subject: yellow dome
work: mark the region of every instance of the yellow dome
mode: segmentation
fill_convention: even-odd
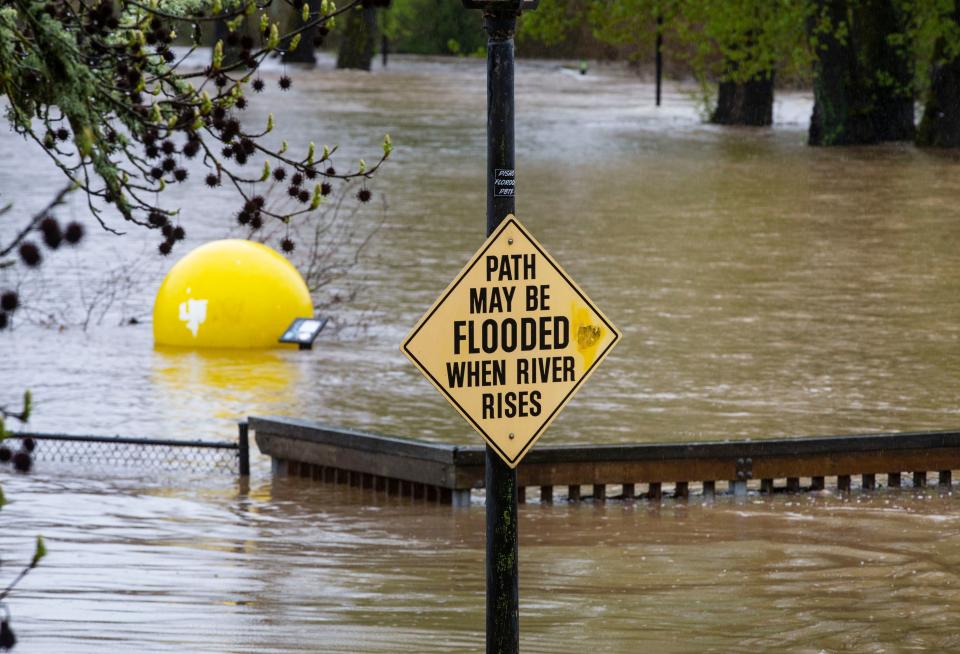
[[[176,263],[166,276],[157,293],[153,311],[153,326],[155,345],[206,348],[269,348],[278,346],[277,340],[295,317],[313,317],[313,307],[309,292],[302,277],[289,261],[273,249],[259,243],[235,238],[207,243],[193,250]]]

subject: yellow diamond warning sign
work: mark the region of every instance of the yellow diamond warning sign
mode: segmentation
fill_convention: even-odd
[[[514,468],[622,335],[512,214],[505,219],[413,329],[400,348],[510,467]]]

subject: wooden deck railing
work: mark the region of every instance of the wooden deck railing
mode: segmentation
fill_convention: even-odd
[[[952,485],[952,471],[960,469],[960,431],[946,431],[697,443],[600,445],[537,445],[518,467],[519,501],[525,501],[527,487],[539,487],[541,502],[552,502],[563,488],[568,501],[647,498],[657,500],[666,495],[684,497],[697,492],[709,497],[723,490],[744,495],[750,488],[763,492],[821,490],[834,485],[840,492],[850,492],[857,477],[860,489],[876,489],[879,480],[892,487],[902,486],[904,472],[911,476],[914,487],[926,485],[932,472],[940,485]],[[335,428],[293,418],[249,418],[261,451],[272,457],[274,474],[309,477],[319,481],[350,484],[383,492],[460,505],[468,503],[471,489],[483,488],[483,446],[457,446],[382,436]]]

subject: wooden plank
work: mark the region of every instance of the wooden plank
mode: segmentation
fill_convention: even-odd
[[[936,470],[945,473],[960,468],[960,432],[954,431],[751,441],[662,444],[540,446],[530,452],[518,470],[519,486],[566,486],[615,484],[630,478],[658,487],[678,479],[704,482],[704,495],[716,492],[711,480],[720,479],[737,480],[737,460],[750,459],[752,476],[763,480],[761,490],[769,488],[768,480],[786,477],[788,488],[797,488],[800,476],[812,478],[811,489],[819,489],[825,476],[865,475],[867,489],[873,476],[897,469],[917,471],[914,481],[924,483],[919,471]],[[277,473],[358,484],[368,488],[378,485],[377,478],[400,479],[417,484],[450,489],[469,489],[483,486],[483,447],[474,446],[463,447],[413,441],[332,428],[307,421],[282,418],[250,418],[260,450],[274,458]],[[888,473],[888,485],[897,486],[900,473]],[[635,494],[634,482],[624,483],[625,496]],[[575,502],[580,495],[571,491],[570,497]],[[735,480],[730,488],[739,488]]]
[[[442,463],[453,463],[456,446],[372,434],[324,425],[313,421],[282,417],[251,417],[248,421],[249,427],[256,432],[257,436],[269,434],[276,437],[281,436],[288,440],[302,440],[306,442],[371,453],[413,458]]]
[[[753,473],[756,478],[774,478],[826,476],[834,476],[843,474],[880,473],[903,466],[903,469],[921,470],[936,469],[960,469],[960,448],[941,448],[928,450],[911,449],[867,451],[852,451],[848,453],[837,453],[826,456],[799,455],[791,457],[754,457],[753,462]]]
[[[616,483],[624,479],[632,479],[645,482],[671,483],[678,479],[696,480],[721,478],[735,474],[735,458],[728,460],[695,460],[687,459],[626,461],[622,460],[551,463],[527,463],[526,459],[517,469],[519,483],[526,485],[552,484],[556,485]]]
[[[960,445],[960,431],[916,432],[896,434],[875,434],[851,436],[668,444],[594,445],[541,446],[531,451],[525,459],[525,464],[588,463],[592,462],[609,463],[620,461],[667,461],[677,459],[725,459],[741,457],[760,457],[769,458],[817,455],[888,452],[907,450],[957,449]],[[482,465],[483,450],[481,446],[458,447],[369,434],[333,428],[308,421],[280,418],[250,418],[250,426],[260,435],[265,433],[377,453],[454,463],[463,466]]]
[[[648,489],[647,498],[649,499],[658,501],[662,499],[662,484],[659,482],[652,482],[648,484]]]
[[[715,491],[716,485],[715,487],[716,482],[713,480],[708,480],[703,482],[703,494],[705,498],[712,499],[715,497],[716,489]]]
[[[621,479],[636,479],[648,482],[668,483],[678,479],[699,480],[736,479],[736,458],[728,459],[703,460],[685,459],[591,462],[568,462],[564,464],[525,464],[518,468],[518,481],[525,485],[562,485],[574,483],[613,483]],[[960,447],[926,450],[908,449],[837,453],[826,456],[812,455],[753,457],[752,468],[754,478],[787,478],[836,476],[842,474],[883,473],[895,465],[915,469],[960,469]]]
[[[454,487],[454,467],[452,463],[441,463],[431,459],[417,459],[404,455],[397,455],[385,452],[373,456],[369,451],[335,446],[302,438],[294,439],[269,433],[256,432],[256,441],[262,452],[274,457],[292,461],[313,464],[361,473],[366,473],[447,487]]]
[[[553,504],[553,490],[554,490],[552,485],[546,485],[540,487],[540,500],[542,504]]]
[[[757,457],[769,457],[844,454],[863,452],[892,451],[912,449],[923,450],[960,447],[960,431],[915,432],[822,437],[810,437],[762,440],[662,444],[537,446],[524,457],[524,464],[603,461],[667,460],[672,459],[722,459],[742,457],[754,458],[754,467]],[[467,448],[461,448],[458,457],[469,456]]]
[[[593,497],[595,502],[602,503],[606,501],[606,484],[593,484]]]

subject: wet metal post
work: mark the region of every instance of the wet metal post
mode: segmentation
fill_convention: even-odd
[[[249,428],[246,420],[238,422],[238,449],[239,471],[240,476],[250,476],[249,442]]]
[[[486,649],[488,654],[513,654],[519,652],[518,527],[517,474],[487,444],[485,456],[486,522]],[[507,215],[515,213],[515,186],[498,187],[498,180],[508,177],[515,181],[514,136],[514,37],[517,13],[512,9],[505,12],[484,12],[484,27],[488,34],[487,59],[487,194],[486,235],[490,235]]]
[[[488,237],[508,215],[515,213],[514,108],[514,40],[517,18],[521,11],[535,8],[538,0],[462,0],[467,8],[484,10],[484,28],[488,34],[487,59],[487,199],[486,232]],[[516,470],[510,467],[487,445],[485,457],[486,519],[486,650],[488,654],[516,654],[519,650],[518,530],[517,525],[518,502]]]
[[[664,20],[662,15],[658,14],[656,18],[655,55],[655,84],[656,88],[655,95],[655,103],[658,108],[661,104],[662,74],[662,67],[663,63],[662,56],[662,48],[663,38],[662,33]]]

